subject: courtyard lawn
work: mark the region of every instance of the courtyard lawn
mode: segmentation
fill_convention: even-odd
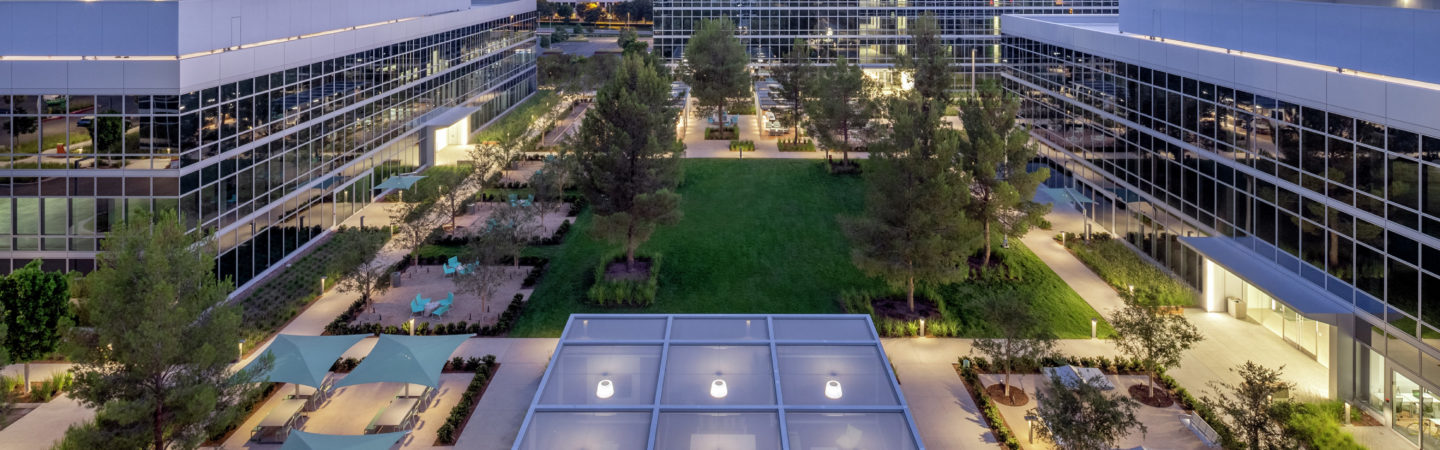
[[[596,264],[619,247],[590,238],[591,213],[582,214],[564,245],[532,249],[532,254],[552,259],[525,312],[512,331],[511,336],[559,336],[568,314],[586,312],[700,313],[840,313],[837,298],[842,290],[880,287],[880,282],[864,277],[849,261],[849,246],[836,220],[836,214],[856,214],[862,209],[864,186],[860,178],[830,176],[818,162],[782,160],[685,160],[685,181],[680,189],[684,219],[676,226],[661,228],[640,251],[661,254],[664,260],[656,304],[648,308],[602,308],[581,303]]]
[[[559,336],[569,313],[842,313],[839,301],[842,292],[889,292],[882,281],[864,275],[850,263],[850,246],[838,225],[837,216],[858,214],[863,210],[864,186],[863,178],[830,176],[819,162],[790,160],[684,160],[685,180],[681,187],[683,220],[675,226],[661,228],[640,250],[663,256],[656,304],[643,308],[604,308],[583,303],[596,264],[607,256],[618,254],[618,246],[590,238],[591,213],[583,212],[563,245],[532,248],[528,254],[550,258],[550,264],[511,335],[518,337]],[[941,286],[934,290],[947,304],[948,315],[962,327],[958,335],[971,338],[985,333],[971,306],[979,298],[1012,288],[1011,295],[1028,302],[1051,323],[1056,334],[1065,338],[1089,338],[1089,319],[1100,316],[1041,261],[1016,241],[1010,249],[997,249],[1010,267],[1008,280],[975,280]],[[1108,336],[1111,330],[1101,321],[1100,335]]]

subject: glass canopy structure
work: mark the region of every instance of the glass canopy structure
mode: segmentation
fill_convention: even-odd
[[[571,315],[523,423],[514,450],[647,449],[738,450],[771,449],[838,449],[909,450],[922,448],[916,427],[868,315]]]

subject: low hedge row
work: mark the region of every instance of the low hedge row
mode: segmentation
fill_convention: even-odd
[[[731,140],[729,143],[729,151],[738,151],[742,152],[747,151],[755,151],[755,146],[753,141],[747,140]]]
[[[607,258],[594,269],[594,283],[587,292],[586,299],[594,305],[612,307],[648,307],[654,303],[658,290],[658,275],[661,265],[661,259],[659,255],[637,255],[636,260],[650,263],[649,276],[644,280],[607,280],[605,274],[607,267],[616,262],[624,262],[624,255],[617,257]]]
[[[972,398],[983,413],[997,439],[1006,449],[1017,450],[1021,448],[1017,438],[1007,425],[994,403],[986,392],[975,367],[965,367],[961,366],[961,375]]]
[[[809,139],[802,140],[801,142],[797,143],[793,141],[787,141],[782,139],[778,143],[778,148],[780,152],[813,152],[817,150],[815,144]]]
[[[839,301],[844,312],[850,314],[866,314],[871,316],[878,333],[883,337],[905,337],[921,335],[918,321],[909,321],[880,316],[874,311],[873,302],[876,298],[888,295],[904,295],[884,290],[867,290],[863,291],[847,290],[840,294]],[[968,330],[962,321],[943,318],[947,315],[945,302],[937,300],[936,305],[942,317],[932,317],[925,320],[925,335],[937,337],[962,337]],[[923,288],[917,293],[917,297],[937,298],[937,294],[929,290]]]
[[[460,401],[452,409],[445,422],[436,431],[437,435],[436,444],[441,445],[454,445],[483,393],[494,375],[497,365],[495,355],[486,355],[474,369],[475,375],[462,395]]]

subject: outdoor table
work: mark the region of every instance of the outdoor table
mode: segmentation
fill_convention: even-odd
[[[426,317],[430,316],[433,312],[439,306],[439,302],[435,301],[430,301],[424,306],[423,311],[423,316]]]
[[[375,419],[370,428],[366,430],[369,433],[377,433],[401,430],[414,414],[415,409],[419,402],[419,398],[397,398],[390,403]]]
[[[255,440],[263,443],[266,436],[272,434],[278,435],[279,439],[273,442],[283,442],[308,400],[304,399],[288,399],[280,401],[258,425],[255,430]]]

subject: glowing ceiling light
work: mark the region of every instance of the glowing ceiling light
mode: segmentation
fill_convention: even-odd
[[[596,390],[596,398],[605,399],[611,398],[614,394],[614,387],[612,381],[608,379],[604,379],[598,382]]]
[[[710,396],[717,399],[725,398],[728,394],[728,389],[725,381],[721,379],[717,379],[712,382],[710,389]]]
[[[825,396],[830,399],[840,399],[843,395],[842,387],[838,380],[830,380],[825,385]]]

